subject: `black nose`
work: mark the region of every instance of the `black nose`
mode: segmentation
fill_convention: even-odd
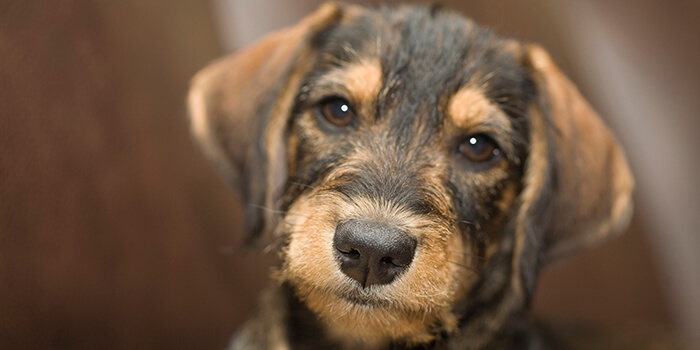
[[[348,276],[356,280],[364,287],[375,284],[387,284],[391,282],[410,265],[414,255],[417,241],[402,231],[388,224],[355,220],[345,222],[337,226],[334,238],[334,246],[340,261],[341,270]]]

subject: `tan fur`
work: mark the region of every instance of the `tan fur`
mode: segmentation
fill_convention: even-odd
[[[503,111],[496,106],[480,91],[474,88],[468,87],[460,90],[452,96],[449,102],[448,109],[449,115],[453,123],[458,127],[465,130],[469,130],[487,123],[494,123],[499,125],[503,128],[510,128],[511,123]]]
[[[556,66],[544,49],[536,45],[528,45],[527,49],[529,62],[535,71],[535,79],[539,89],[547,99],[548,105],[542,108],[548,108],[556,131],[551,134],[558,157],[557,177],[560,188],[555,197],[554,228],[551,232],[556,237],[546,237],[552,245],[548,248],[547,256],[548,260],[555,260],[596,242],[609,235],[619,233],[621,228],[626,227],[632,211],[632,193],[634,182],[624,152],[598,115],[581,95],[576,88]]]

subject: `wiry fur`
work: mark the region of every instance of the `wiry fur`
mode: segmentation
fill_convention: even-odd
[[[207,68],[195,78],[190,95],[193,129],[205,151],[249,204],[248,219],[251,242],[268,233],[281,242],[282,264],[274,284],[263,298],[259,315],[245,326],[232,345],[236,349],[375,348],[430,348],[473,349],[498,346],[538,347],[544,340],[524,316],[541,265],[623,228],[631,209],[630,196],[633,183],[624,155],[609,131],[541,48],[500,37],[456,13],[434,6],[369,9],[348,5],[326,4],[296,26],[274,34],[257,44]],[[333,240],[337,225],[352,220],[378,221],[403,231],[418,243],[409,268],[389,284],[363,287],[340,270]],[[467,161],[457,150],[467,135],[486,134],[498,142],[500,155],[483,163]],[[318,106],[332,97],[342,97],[350,102],[358,118],[346,128],[337,128],[324,121]]]

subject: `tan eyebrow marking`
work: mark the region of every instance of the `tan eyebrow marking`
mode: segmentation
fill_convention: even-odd
[[[364,59],[359,62],[349,64],[339,69],[334,70],[330,72],[321,79],[332,82],[344,87],[350,95],[349,97],[356,103],[366,105],[371,104],[376,98],[382,85],[382,70],[378,59]]]
[[[510,128],[511,124],[507,116],[480,91],[476,89],[468,87],[460,90],[452,96],[448,104],[448,109],[449,117],[456,126],[463,129],[468,129],[483,124],[495,124],[505,128]]]

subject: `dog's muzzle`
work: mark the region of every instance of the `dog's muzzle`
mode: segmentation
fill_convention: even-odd
[[[333,244],[340,263],[340,269],[344,274],[360,283],[363,288],[373,285],[379,285],[391,283],[395,278],[408,268],[413,259],[417,243],[415,239],[409,236],[404,232],[390,224],[379,222],[351,220],[338,225],[334,237]]]

